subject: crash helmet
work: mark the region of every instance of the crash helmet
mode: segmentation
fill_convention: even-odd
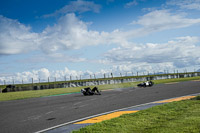
[[[81,93],[85,93],[87,91],[85,89],[81,89]]]

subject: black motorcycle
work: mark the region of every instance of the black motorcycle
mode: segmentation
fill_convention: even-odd
[[[89,87],[81,89],[81,93],[85,96],[90,95],[101,95],[101,92],[97,89],[99,88],[95,87],[92,89]]]

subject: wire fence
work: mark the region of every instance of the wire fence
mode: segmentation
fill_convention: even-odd
[[[113,78],[109,78],[92,80],[77,80],[66,82],[52,82],[41,84],[34,84],[33,79],[32,80],[32,84],[23,85],[19,84],[20,85],[14,85],[0,86],[0,92],[6,93],[7,92],[23,91],[32,90],[41,90],[46,89],[65,88],[72,87],[89,86],[111,84],[116,84],[132,82],[147,81],[152,80],[167,79],[184,78],[189,77],[193,77],[200,76],[200,72],[192,72],[188,73],[178,73],[168,74],[150,75],[132,76],[127,77],[115,78],[114,77],[112,73],[109,75],[113,76]]]
[[[132,76],[141,76],[148,75],[165,74],[169,74],[184,73],[188,73],[186,69],[182,71],[177,70],[169,71],[170,70],[165,70],[161,72],[157,72],[155,71],[151,72],[147,71],[139,72],[121,72],[115,73],[117,72],[103,73],[93,74],[77,75],[73,75],[57,76],[53,76],[44,78],[38,77],[40,76],[35,76],[31,78],[21,79],[13,77],[8,79],[0,79],[0,85],[6,85],[13,84],[11,85],[22,84],[45,83],[53,82],[66,81],[81,80],[92,79],[109,78],[121,77]]]

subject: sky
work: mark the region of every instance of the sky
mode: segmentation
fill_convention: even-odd
[[[0,0],[0,85],[12,83],[30,83],[33,77],[34,82],[47,82],[48,78],[52,81],[60,81],[74,79],[102,78],[103,76],[109,77],[111,73],[115,76],[121,76],[152,73],[165,72],[173,73],[178,71],[181,72],[189,72],[197,71],[200,67],[200,0],[92,0],[12,0]]]

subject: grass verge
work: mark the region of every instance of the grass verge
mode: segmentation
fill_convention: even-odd
[[[72,93],[76,93],[80,92],[80,89],[85,87],[83,86],[79,87],[62,88],[51,89],[39,90],[22,91],[15,92],[1,93],[0,94],[0,101],[16,100],[23,99],[31,98],[42,97],[54,95],[63,95]],[[116,88],[123,88],[127,87],[136,86],[137,83],[135,82],[130,82],[132,83],[115,84],[102,85],[98,85],[98,87],[100,90],[104,90]],[[89,86],[92,88],[95,86]]]
[[[200,76],[196,76],[198,77],[190,77],[182,78],[168,79],[154,80],[154,83],[157,84],[165,83],[178,82],[188,81],[193,80],[200,80]]]
[[[115,132],[122,133],[184,133],[199,133],[200,131],[200,106],[199,95],[198,97],[193,99],[194,100],[187,100],[176,102],[169,103],[157,106],[144,110],[142,110],[136,113],[128,114],[123,115],[117,118],[115,118],[88,126],[84,127],[77,131],[73,131],[73,133],[117,133]]]
[[[18,92],[0,93],[0,101],[16,100],[21,99],[33,98],[40,97],[55,95],[70,93],[80,92],[80,89],[85,87],[83,85],[82,87],[64,88],[51,89],[41,90],[40,90],[22,91]],[[101,90],[112,89],[117,88],[121,88],[132,87],[136,86],[139,82],[129,82],[131,83],[114,84],[102,85],[98,85],[98,88]],[[200,77],[198,76],[199,77],[182,78],[174,79],[170,79],[154,80],[154,83],[157,84],[166,83],[175,82],[179,82],[193,80],[200,80]],[[90,86],[91,88],[95,86]]]

